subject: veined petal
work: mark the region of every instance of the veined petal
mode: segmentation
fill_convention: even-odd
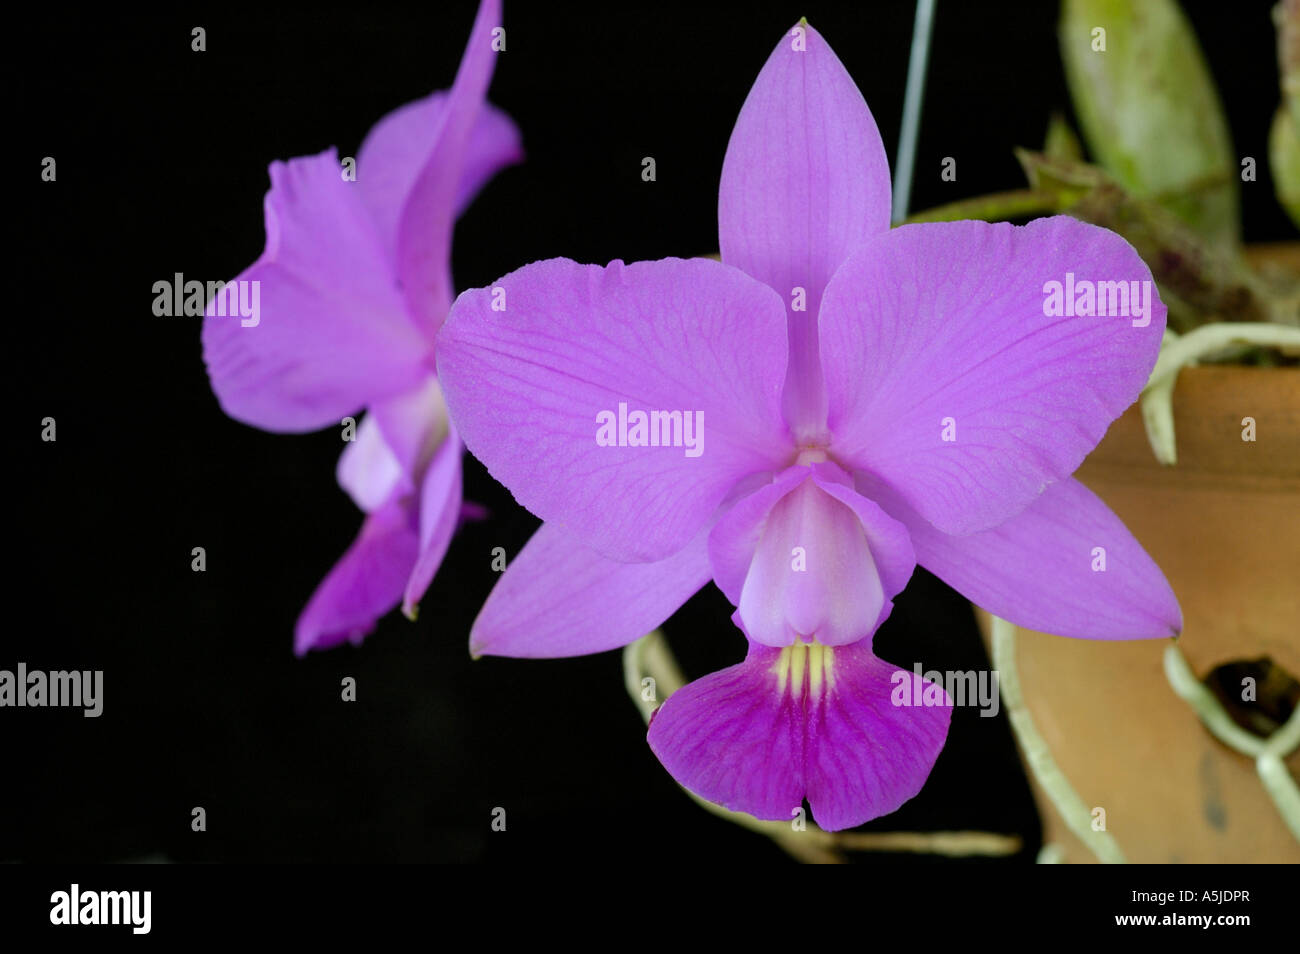
[[[401,213],[420,175],[435,173],[428,162],[438,144],[446,113],[448,91],[441,90],[389,112],[373,127],[357,152],[357,185],[366,207],[377,222],[379,234],[394,262]],[[503,168],[523,160],[520,132],[512,120],[501,110],[484,101],[466,141],[452,210],[455,217],[460,215],[487,181]]]
[[[367,516],[358,537],[316,590],[297,622],[295,632],[295,651],[300,656],[313,649],[326,649],[347,641],[358,643],[375,628],[378,619],[397,606],[417,555],[419,542],[414,509],[394,499]]]
[[[1129,244],[1112,232],[1060,215],[1018,227],[1003,223],[959,222],[900,227],[872,241],[844,263],[826,290],[821,313],[821,349],[830,403],[831,453],[847,469],[870,471],[891,485],[908,505],[943,532],[965,534],[993,527],[1026,508],[1050,482],[1068,477],[1103,435],[1108,425],[1137,398],[1156,359],[1165,323],[1165,308],[1155,293],[1149,270]],[[1107,282],[1106,317],[1054,315],[1051,289],[1082,289],[1085,281],[1094,289]],[[1134,289],[1147,311],[1139,317],[1120,307],[1119,289]]]
[[[450,245],[468,146],[483,105],[495,64],[492,31],[501,26],[501,0],[482,0],[456,78],[443,106],[436,142],[410,188],[398,219],[396,243],[397,275],[411,315],[426,333],[434,334],[444,319],[453,297],[450,269]]]
[[[776,408],[785,360],[783,313],[773,292],[738,270],[704,259],[587,266],[556,258],[530,265],[500,279],[493,287],[466,291],[457,301],[438,341],[438,375],[453,419],[470,451],[535,515],[565,527],[579,541],[613,559],[629,562],[657,561],[681,548],[704,524],[738,480],[785,463],[792,449]]]
[[[647,736],[650,747],[676,781],[702,798],[764,820],[791,820],[807,797],[817,824],[828,831],[849,828],[894,811],[921,789],[943,745],[951,715],[951,701],[944,690],[873,656],[868,639],[853,644],[833,647],[802,643],[779,649],[751,643],[745,662],[689,684],[669,697],[652,718]]]
[[[419,555],[404,592],[403,611],[414,619],[416,608],[441,564],[459,521],[462,501],[462,459],[463,446],[454,428],[450,428],[423,475],[420,493],[419,532]]]
[[[204,360],[223,411],[240,421],[272,431],[309,431],[337,423],[370,403],[401,391],[419,381],[430,345],[409,320],[374,225],[352,184],[343,180],[335,150],[270,165],[272,187],[265,198],[266,247],[259,261],[239,275],[229,288],[257,303],[256,315],[245,319],[221,301],[226,292],[209,302],[202,333]]]
[[[852,827],[895,810],[921,790],[945,742],[951,718],[952,700],[942,687],[875,657],[866,641],[837,649],[828,680],[835,680],[827,692],[824,708],[813,711],[808,737],[817,739],[806,760],[807,797],[814,818],[822,828],[832,831]]]
[[[801,440],[818,438],[825,432],[827,404],[818,358],[817,317],[823,290],[834,272],[857,244],[888,229],[890,216],[890,177],[883,143],[865,100],[832,49],[817,31],[804,22],[782,39],[760,72],[737,119],[724,160],[719,197],[719,237],[722,260],[775,288],[789,310],[789,362],[782,407],[793,432]]]
[[[1176,597],[1160,569],[1114,513],[1078,480],[1070,479],[1051,485],[1025,511],[994,528],[965,536],[943,534],[884,487],[863,481],[862,492],[874,495],[893,516],[908,527],[921,564],[979,606],[1018,625],[1060,636],[1099,639],[1132,639],[1176,636],[1182,630],[1182,616]]]
[[[618,563],[601,556],[555,525],[543,524],[505,571],[480,612],[471,632],[471,652],[475,655],[548,658],[590,654],[624,646],[658,626],[707,583],[710,573],[706,552],[707,532],[702,532],[678,553],[654,563]]]

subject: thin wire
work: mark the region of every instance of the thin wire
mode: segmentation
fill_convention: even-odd
[[[894,173],[894,188],[892,201],[894,225],[907,217],[917,142],[935,5],[935,0],[918,0],[911,47],[898,155]]]

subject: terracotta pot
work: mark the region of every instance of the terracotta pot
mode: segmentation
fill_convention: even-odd
[[[1150,450],[1136,405],[1115,423],[1076,475],[1112,507],[1165,572],[1181,603],[1185,624],[1179,646],[1199,678],[1223,663],[1267,657],[1300,679],[1300,369],[1209,366],[1184,369],[1173,394],[1179,463],[1161,467]],[[1026,703],[1060,767],[1086,804],[1106,809],[1106,824],[1131,862],[1300,862],[1300,844],[1290,835],[1256,775],[1253,761],[1218,742],[1169,686],[1161,664],[1167,641],[1093,642],[1019,630],[1017,655]],[[1071,863],[1095,860],[1036,788],[1047,843],[1059,843]],[[1242,441],[1243,417],[1255,420],[1256,441]],[[1293,775],[1300,774],[1300,752],[1286,762]]]

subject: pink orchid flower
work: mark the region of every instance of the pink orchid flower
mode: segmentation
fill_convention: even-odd
[[[648,743],[678,782],[707,799],[763,819],[789,819],[805,798],[824,829],[846,828],[894,810],[920,789],[946,737],[951,707],[893,705],[897,675],[914,680],[911,696],[941,691],[873,656],[870,641],[918,562],[976,603],[1018,624],[1071,637],[1121,639],[1175,635],[1182,624],[1178,605],[1161,572],[1113,513],[1070,475],[1143,386],[1157,356],[1166,315],[1147,268],[1123,238],[1064,216],[1019,226],[971,221],[889,228],[890,176],[879,132],[858,89],[822,36],[806,26],[781,42],[762,70],[739,115],[723,165],[719,202],[720,262],[676,259],[601,267],[557,259],[533,263],[458,299],[439,337],[438,368],[450,411],[470,451],[544,524],[500,579],[473,628],[474,653],[548,658],[620,647],[658,625],[711,578],[730,600],[751,647],[744,663],[690,684],[669,698],[652,719]],[[1106,572],[1093,571],[1095,547],[1106,549]],[[1064,285],[1081,295],[1062,308]]]
[[[270,165],[271,188],[265,199],[266,247],[261,257],[235,280],[259,283],[261,312],[255,323],[217,314],[216,301],[209,304],[202,335],[204,359],[222,410],[237,420],[274,432],[305,432],[336,425],[365,409],[366,414],[339,460],[336,478],[366,516],[358,537],[313,594],[295,626],[296,653],[362,640],[399,602],[411,616],[443,558],[462,511],[461,441],[449,419],[435,371],[434,340],[453,300],[449,251],[455,219],[498,169],[522,159],[519,131],[507,116],[484,101],[493,69],[492,31],[501,23],[500,0],[483,0],[452,88],[398,108],[381,119],[362,142],[352,178],[333,150]]]

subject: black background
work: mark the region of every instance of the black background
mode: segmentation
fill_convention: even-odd
[[[247,428],[220,413],[200,360],[199,319],[154,317],[152,284],[178,273],[205,281],[232,277],[261,253],[267,163],[336,146],[348,156],[384,112],[451,82],[475,12],[469,0],[389,10],[366,6],[238,13],[199,6],[147,17],[30,12],[8,28],[19,130],[7,153],[18,194],[5,367],[12,510],[0,668],[105,669],[105,714],[87,720],[76,710],[0,710],[0,860],[500,860],[783,859],[769,843],[702,812],[680,792],[646,747],[640,716],[624,694],[618,653],[562,661],[470,660],[465,643],[472,618],[498,576],[489,569],[493,546],[515,555],[537,524],[468,457],[465,490],[493,514],[459,533],[414,625],[392,613],[363,645],[294,658],[291,626],[309,594],[354,536],[361,517],[332,479],[340,435],[278,436]],[[913,12],[911,2],[506,3],[507,52],[499,57],[491,97],[519,122],[529,159],[495,179],[459,223],[453,261],[458,288],[482,285],[529,261],[556,255],[600,263],[716,251],[716,184],[731,126],[759,67],[801,15],[830,41],[870,103],[892,162],[896,152]],[[912,208],[1024,184],[1010,149],[1040,145],[1050,110],[1068,107],[1055,38],[1056,4],[939,1]],[[1005,720],[961,709],[926,789],[873,830],[976,829],[1023,834],[1026,861],[1038,850],[1038,824]],[[1187,4],[1227,105],[1238,154],[1258,158],[1260,181],[1243,185],[1244,232],[1253,241],[1291,237],[1268,182],[1265,140],[1278,89],[1268,2]],[[875,643],[885,659],[943,670],[987,667],[966,603],[919,569]],[[725,599],[711,585],[666,625],[690,676],[737,662],[744,648]],[[57,182],[39,181],[42,157],[57,158]],[[340,701],[342,677],[357,678],[358,702]],[[39,440],[43,417],[57,418],[58,442]],[[191,27],[207,29],[207,52],[191,52]],[[942,157],[957,158],[957,181],[939,180]],[[207,572],[191,572],[192,547],[207,548]],[[192,807],[206,808],[208,831],[190,831]],[[641,181],[641,157],[656,158],[657,182]],[[490,831],[495,806],[507,809],[507,832]]]

